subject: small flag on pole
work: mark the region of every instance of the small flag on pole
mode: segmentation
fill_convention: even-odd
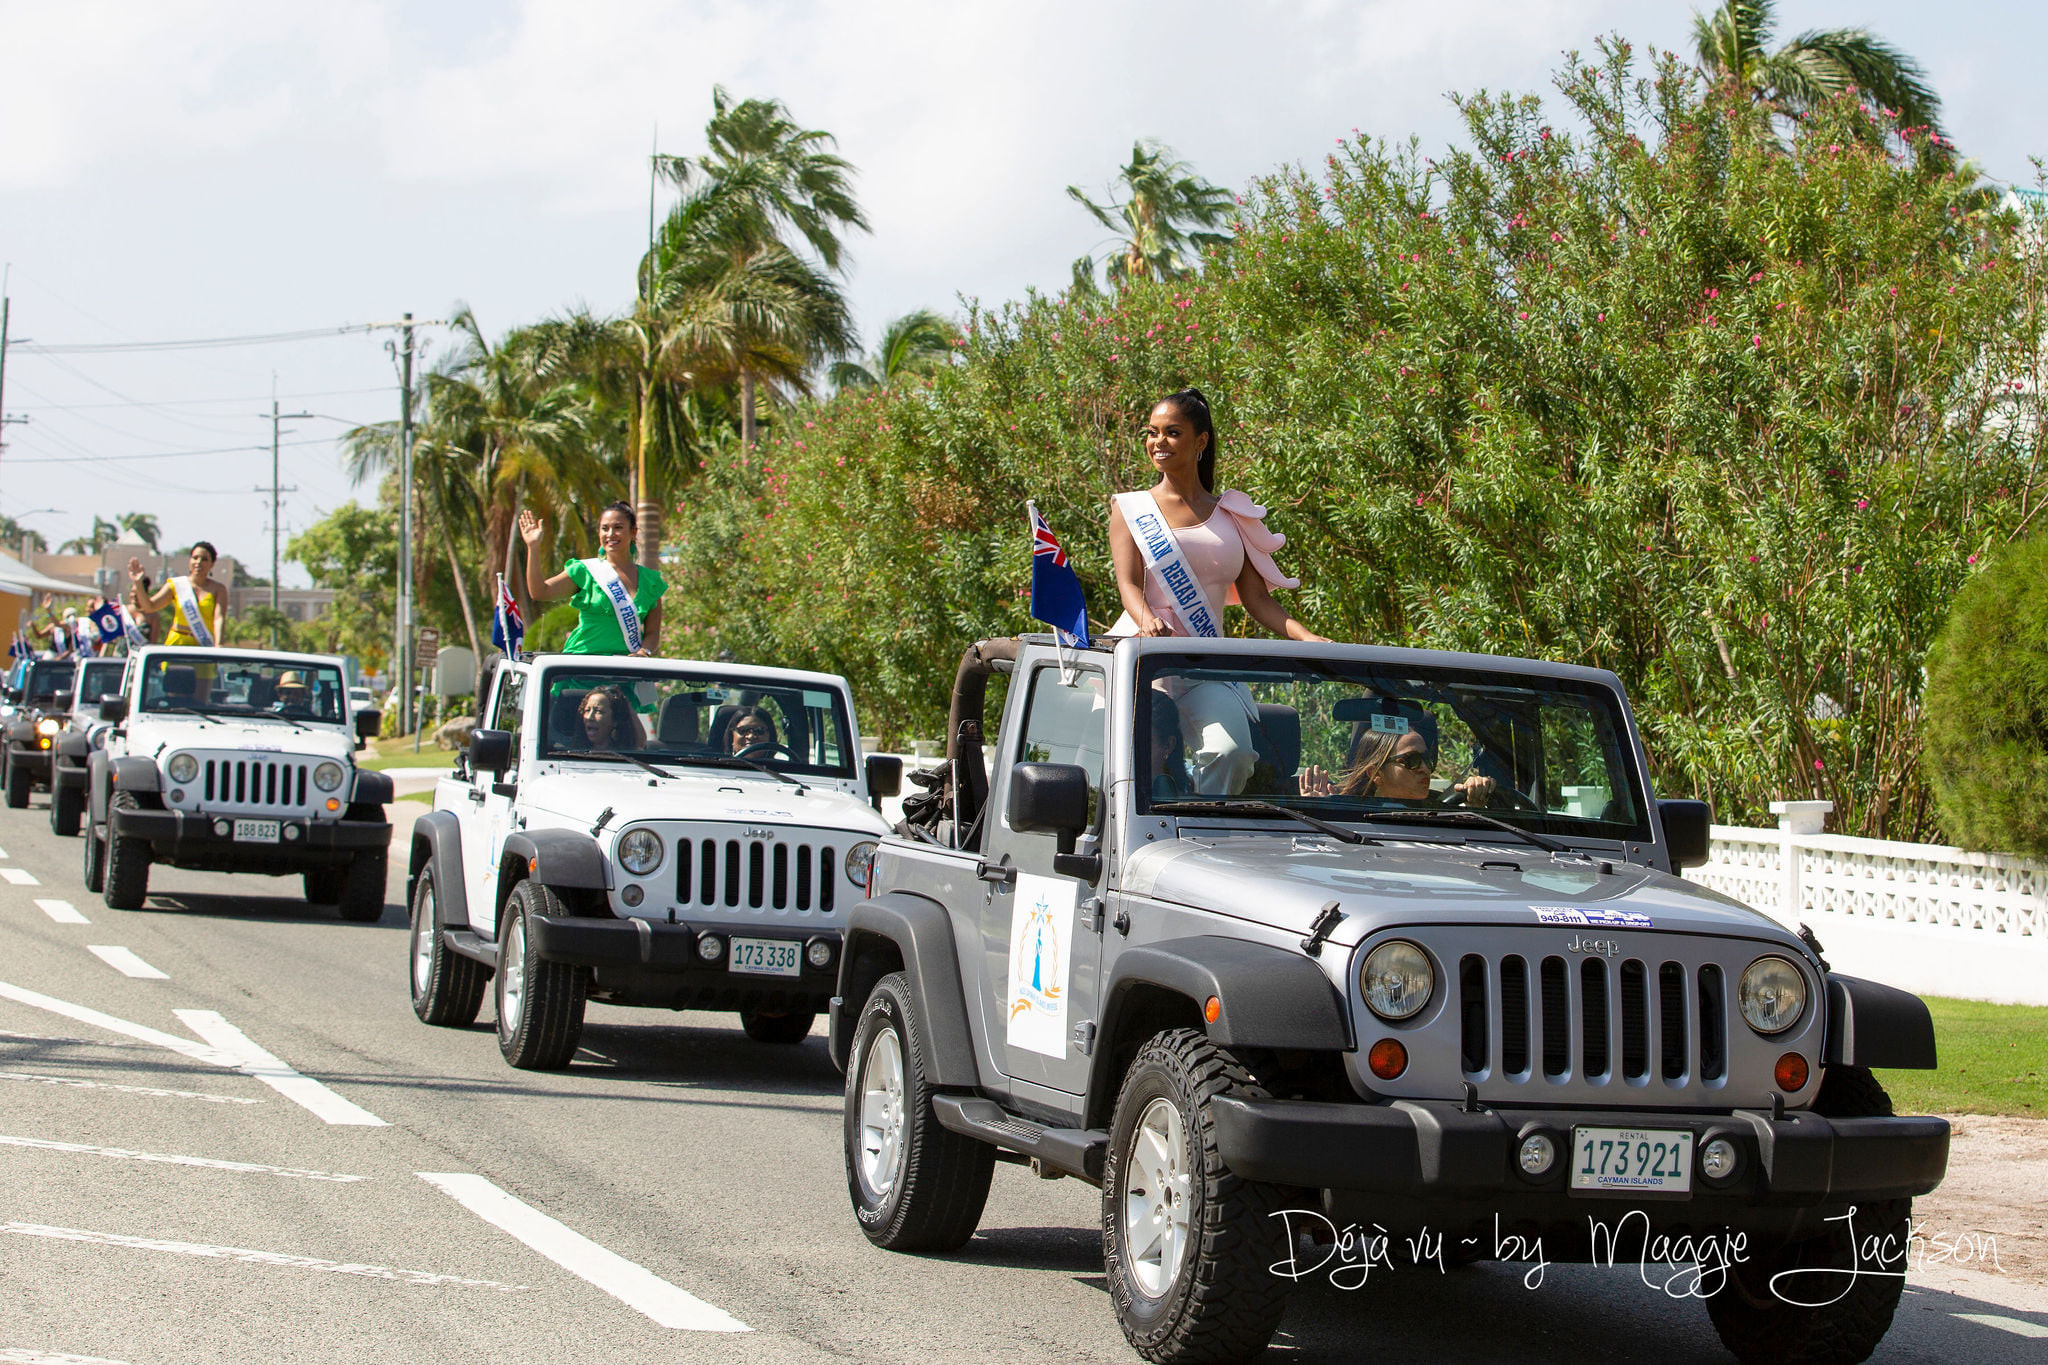
[[[502,575],[497,575],[497,595],[491,641],[508,656],[517,656],[525,628],[519,608]]]
[[[1077,575],[1060,543],[1033,502],[1027,501],[1033,542],[1030,612],[1032,617],[1053,627],[1068,645],[1086,647],[1090,643],[1085,596]]]
[[[92,608],[89,618],[96,631],[101,643],[110,643],[121,638],[124,632],[120,609],[110,600],[102,598],[98,605]]]

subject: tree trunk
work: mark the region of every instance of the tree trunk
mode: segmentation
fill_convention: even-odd
[[[480,662],[483,658],[472,601],[462,568],[457,559],[452,538],[444,532],[441,541],[444,554],[449,566],[462,611],[469,641],[474,657]]]

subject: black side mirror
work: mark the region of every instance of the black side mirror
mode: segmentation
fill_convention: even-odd
[[[354,717],[355,736],[360,740],[367,741],[377,738],[381,732],[382,716],[381,711],[358,711]]]
[[[114,723],[121,723],[128,715],[128,700],[123,694],[109,694],[100,697],[98,709],[99,718],[103,721]]]
[[[488,772],[495,778],[501,778],[513,761],[513,735],[508,731],[484,729],[477,729],[472,734],[468,752],[471,771],[478,773]]]
[[[899,795],[901,791],[903,762],[900,757],[888,755],[868,755],[865,759],[865,776],[870,795],[878,806],[881,798]]]
[[[1687,799],[1665,799],[1658,802],[1660,821],[1674,871],[1705,864],[1708,860],[1711,841],[1711,809],[1706,802]]]
[[[1096,854],[1074,854],[1076,839],[1090,824],[1090,783],[1086,770],[1074,764],[1020,763],[1012,767],[1006,812],[1010,826],[1020,832],[1050,833],[1056,835],[1055,873],[1073,876],[1093,884],[1101,875],[1101,857]]]

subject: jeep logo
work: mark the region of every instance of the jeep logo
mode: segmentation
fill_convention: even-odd
[[[1604,938],[1590,938],[1583,935],[1575,935],[1564,947],[1570,952],[1595,954],[1611,957],[1618,956],[1622,951],[1621,945],[1616,940]]]
[[[770,828],[748,827],[743,830],[743,837],[752,840],[773,840],[776,836],[776,831]]]

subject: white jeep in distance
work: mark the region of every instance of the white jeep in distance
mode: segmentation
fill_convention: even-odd
[[[459,1027],[472,1023],[495,976],[498,1045],[515,1068],[561,1069],[575,1053],[587,999],[617,1005],[737,1011],[750,1038],[785,1045],[803,1040],[835,991],[844,912],[864,896],[870,862],[887,825],[874,806],[900,786],[900,759],[860,756],[850,690],[840,676],[786,669],[629,657],[554,654],[499,664],[482,686],[484,720],[452,774],[437,784],[433,811],[416,823],[409,859],[412,1006],[423,1023]]]
[[[101,716],[113,726],[88,761],[83,881],[113,909],[140,909],[146,897],[153,863],[195,870],[302,876],[308,903],[337,905],[344,920],[372,923],[382,915],[390,833],[385,807],[393,793],[389,777],[357,769],[353,753],[376,728],[376,716],[352,717],[347,706],[342,660],[332,656],[241,649],[150,646],[131,656],[124,694],[101,701]]]

